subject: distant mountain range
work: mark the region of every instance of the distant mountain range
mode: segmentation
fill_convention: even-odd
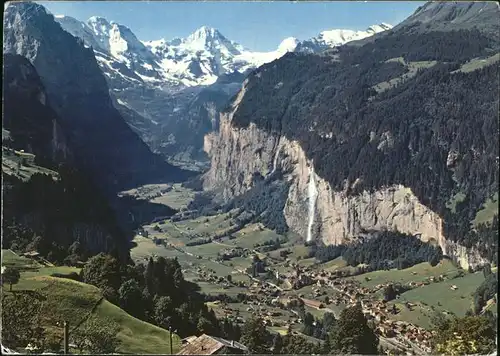
[[[186,38],[163,39],[152,41],[142,41],[126,26],[95,16],[84,22],[68,16],[56,15],[55,20],[69,33],[82,40],[85,46],[93,49],[96,60],[107,80],[114,106],[118,109],[129,125],[148,145],[155,152],[163,155],[172,162],[195,170],[207,165],[208,159],[202,148],[204,135],[217,129],[220,112],[240,87],[247,74],[261,65],[274,61],[289,52],[315,53],[341,45],[350,41],[362,39],[392,28],[389,24],[374,25],[363,31],[335,29],[321,32],[317,37],[301,41],[292,37],[284,39],[276,50],[268,52],[253,52],[226,37],[216,29],[202,26]]]
[[[364,31],[359,31],[336,29],[321,32],[318,36],[304,41],[291,37],[284,39],[276,50],[268,52],[254,52],[227,38],[216,29],[202,26],[186,38],[163,39],[152,41],[140,41],[128,27],[96,16],[89,18],[85,23],[68,16],[56,15],[55,18],[67,32],[82,39],[86,45],[93,48],[100,65],[112,77],[117,75],[122,76],[133,82],[141,81],[148,85],[163,86],[167,84],[186,86],[209,85],[215,83],[220,75],[237,71],[241,73],[277,59],[289,52],[299,51],[304,52],[316,52],[355,40],[361,39],[392,28],[391,24],[383,24],[371,26]]]

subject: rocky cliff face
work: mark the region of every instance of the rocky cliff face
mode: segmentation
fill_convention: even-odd
[[[53,109],[45,91],[44,86],[35,68],[26,58],[19,55],[4,54],[4,79],[3,83],[4,115],[3,129],[9,131],[10,140],[3,145],[35,154],[35,164],[58,171],[60,177],[56,180],[40,171],[25,182],[14,174],[5,174],[2,186],[2,225],[5,248],[13,246],[21,250],[40,249],[40,253],[60,261],[61,257],[60,252],[68,249],[76,241],[89,253],[93,254],[116,251],[124,258],[128,258],[128,245],[125,234],[117,228],[114,213],[109,209],[108,204],[99,193],[97,187],[88,180],[85,173],[74,169],[76,165],[75,156],[68,144],[65,131],[60,125],[61,119]],[[81,210],[75,211],[75,203]]]
[[[484,204],[497,194],[498,188],[498,141],[498,68],[494,63],[499,49],[497,41],[490,36],[491,30],[498,29],[498,6],[483,6],[447,3],[439,6],[432,3],[393,29],[366,43],[348,44],[318,55],[290,53],[271,63],[260,67],[249,75],[231,107],[221,116],[220,131],[205,137],[205,148],[212,160],[212,167],[204,177],[205,189],[213,190],[223,202],[254,188],[254,178],[265,177],[264,183],[276,178],[269,173],[279,170],[288,182],[283,214],[288,226],[306,239],[320,239],[327,243],[338,244],[351,241],[366,232],[387,229],[419,236],[421,240],[439,244],[444,252],[466,267],[497,260],[498,232],[496,227],[498,210],[492,209],[490,218],[479,224],[477,218],[485,212]],[[461,26],[451,26],[455,31],[444,29],[438,24],[444,18]],[[423,10],[426,18],[418,19]],[[269,202],[258,202],[259,207]]]
[[[212,160],[211,168],[204,176],[204,189],[216,192],[219,200],[225,202],[251,189],[254,175],[258,173],[265,177],[280,169],[284,174],[284,178],[290,184],[283,213],[288,226],[306,239],[320,239],[326,244],[340,244],[352,241],[363,232],[377,230],[397,231],[418,236],[423,241],[439,244],[445,254],[454,259],[465,268],[485,263],[485,259],[481,257],[475,249],[467,249],[445,238],[443,231],[443,220],[438,214],[421,203],[410,188],[397,184],[373,191],[364,191],[354,196],[332,189],[331,185],[315,173],[314,164],[307,157],[300,144],[283,136],[271,134],[252,123],[246,128],[238,128],[232,125],[233,117],[245,96],[247,79],[228,112],[221,115],[219,132],[210,134],[205,137],[205,150]]]
[[[72,162],[73,154],[68,145],[66,137],[58,121],[57,115],[51,107],[44,87],[35,69],[27,59],[21,56],[6,54],[4,58],[4,78],[3,85],[4,107],[4,115],[3,128],[9,130],[12,140],[11,147],[35,154],[40,165],[51,167],[57,166],[56,162]]]
[[[125,187],[143,183],[152,178],[168,177],[174,179],[183,174],[180,170],[164,163],[162,159],[152,154],[150,150],[130,128],[120,114],[113,106],[106,81],[97,63],[91,48],[86,48],[82,40],[76,38],[61,28],[52,15],[47,12],[43,6],[28,2],[17,2],[8,4],[4,17],[4,53],[18,54],[28,59],[37,70],[52,106],[61,119],[60,123],[76,156],[79,166],[92,175],[96,182],[109,191],[115,191]]]

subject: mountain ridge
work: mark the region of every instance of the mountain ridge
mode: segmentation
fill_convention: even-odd
[[[169,40],[163,38],[156,40],[138,40],[131,29],[125,26],[98,16],[92,16],[86,22],[64,15],[56,15],[55,18],[65,30],[77,37],[82,38],[87,46],[98,46],[93,50],[110,54],[117,60],[136,72],[146,84],[154,84],[160,86],[164,83],[173,83],[183,86],[209,85],[215,83],[219,75],[236,71],[243,72],[274,60],[288,52],[295,51],[316,52],[343,44],[349,41],[367,37],[393,27],[384,23],[377,25],[373,25],[363,31],[335,29],[322,31],[315,37],[301,41],[292,37],[285,38],[275,50],[266,52],[249,50],[236,42],[228,39],[216,28],[205,26],[201,26],[185,38],[176,38]],[[90,38],[90,33],[95,38]]]
[[[390,35],[394,31],[399,31],[404,29],[410,34],[427,33],[435,31],[444,32],[454,31],[468,29],[476,29],[486,35],[498,44],[500,41],[498,34],[499,12],[499,4],[495,1],[480,1],[474,2],[450,1],[446,2],[440,1],[430,1],[416,9],[414,13],[398,24],[392,29],[361,40],[351,42],[350,45],[361,46],[369,42],[373,42],[386,35]]]
[[[215,194],[216,204],[230,204],[233,199],[254,195],[258,199],[246,203],[256,211],[255,222],[267,221],[273,215],[274,224],[280,226],[284,220],[288,227],[305,238],[318,239],[328,245],[354,242],[364,231],[389,229],[417,236],[424,241],[438,243],[443,252],[466,268],[497,260],[498,216],[482,226],[474,226],[473,221],[485,202],[498,192],[498,65],[498,48],[495,41],[473,26],[478,17],[472,18],[465,28],[448,31],[427,31],[418,24],[414,27],[402,26],[362,45],[346,45],[320,55],[289,54],[272,63],[261,66],[247,77],[242,88],[221,116],[220,130],[205,136],[205,150],[211,158],[211,169],[203,175],[205,189]],[[276,198],[271,184],[262,186],[259,182],[275,181],[277,176],[290,185],[283,194]],[[283,208],[270,211],[266,208],[278,201]],[[457,194],[467,196],[454,209]],[[491,9],[486,18],[498,17],[498,10]],[[453,5],[447,5],[447,10],[453,14]],[[309,216],[309,224],[305,224],[304,216]]]

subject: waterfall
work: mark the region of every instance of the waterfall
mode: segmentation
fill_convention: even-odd
[[[281,147],[278,147],[278,150],[277,150],[273,160],[273,168],[270,174],[272,174],[276,171],[277,167],[277,162],[279,155]]]
[[[314,221],[315,210],[318,193],[315,180],[314,178],[315,174],[314,169],[312,162],[311,162],[309,178],[308,189],[308,219],[307,240],[308,242],[312,240],[312,232],[311,232]]]

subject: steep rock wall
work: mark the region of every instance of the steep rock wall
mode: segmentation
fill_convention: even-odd
[[[299,144],[282,136],[272,135],[258,128],[254,124],[242,129],[233,127],[230,121],[245,93],[245,82],[243,88],[239,93],[230,111],[221,115],[219,133],[209,133],[205,138],[204,149],[211,158],[211,167],[204,177],[204,189],[214,191],[219,200],[226,202],[235,196],[243,193],[252,187],[252,178],[256,172],[265,176],[280,168],[290,184],[284,214],[288,226],[305,238],[310,235],[312,239],[320,239],[326,244],[339,244],[351,241],[357,236],[365,231],[386,229],[419,236],[421,240],[439,244],[445,254],[456,260],[464,268],[481,264],[485,262],[474,249],[468,249],[446,239],[443,234],[443,223],[440,216],[422,204],[410,189],[401,185],[395,185],[372,192],[364,191],[356,196],[348,196],[345,191],[334,191],[326,181],[314,173],[314,167]]]

